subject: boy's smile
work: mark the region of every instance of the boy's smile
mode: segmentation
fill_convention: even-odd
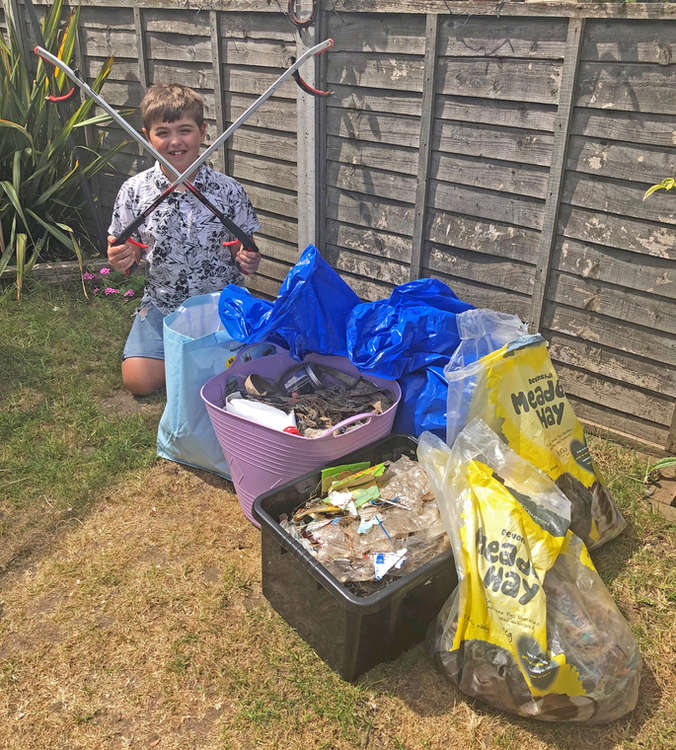
[[[206,123],[203,123],[200,129],[195,120],[189,117],[184,117],[172,122],[160,121],[153,123],[148,131],[144,128],[143,130],[151,145],[181,173],[197,159],[200,149],[200,145],[205,135]],[[175,175],[167,175],[168,179],[172,182]]]

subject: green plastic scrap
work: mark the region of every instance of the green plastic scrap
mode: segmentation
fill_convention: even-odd
[[[367,503],[380,497],[380,491],[376,483],[367,487],[352,489],[352,498],[356,508],[358,508]]]
[[[366,461],[325,468],[321,470],[321,487],[322,495],[327,494],[334,479],[337,475],[348,473],[351,475],[369,467],[371,462]]]
[[[332,482],[328,488],[329,491],[352,488],[370,483],[377,477],[381,476],[386,470],[386,463],[380,463],[373,466],[362,469],[343,478]]]

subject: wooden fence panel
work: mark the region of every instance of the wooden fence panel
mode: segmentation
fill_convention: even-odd
[[[329,162],[325,183],[327,249],[351,284],[360,277],[376,295],[403,275],[402,262],[420,263],[420,273],[442,279],[467,301],[530,317],[536,304],[538,325],[551,343],[551,355],[572,398],[585,418],[654,445],[668,446],[675,397],[674,218],[673,195],[657,194],[643,203],[646,186],[676,172],[674,115],[674,20],[641,20],[656,10],[632,8],[633,18],[594,19],[597,8],[559,6],[560,14],[510,5],[497,15],[478,6],[465,16],[451,3],[447,14],[434,3],[412,2],[376,15],[343,0],[327,13],[329,33],[336,38],[336,52],[330,56],[325,83],[337,92],[328,103],[325,146]],[[425,117],[423,84],[435,87],[429,144],[425,139]],[[431,77],[426,66],[433,47],[436,70]],[[417,259],[415,226],[422,235]],[[425,12],[440,14],[434,23]],[[613,13],[606,5],[599,17]],[[419,149],[430,148],[427,161]]]
[[[588,20],[581,55],[556,240],[552,254],[552,270],[547,288],[542,331],[554,342],[550,353],[569,393],[588,417],[667,448],[673,437],[669,435],[673,418],[676,357],[676,268],[674,264],[676,241],[676,215],[673,196],[661,192],[644,202],[643,194],[649,185],[676,173],[673,145],[676,134],[675,66],[669,63],[675,47],[673,22],[665,29],[663,21]],[[595,354],[587,359],[582,353],[591,348]]]
[[[318,194],[318,241],[326,258],[361,297],[369,300],[387,295],[394,286],[419,275],[439,278],[470,303],[518,314],[538,327],[550,342],[550,353],[580,417],[653,446],[675,450],[676,356],[676,196],[662,192],[642,201],[646,187],[676,173],[676,64],[676,12],[672,4],[544,3],[465,4],[447,0],[380,0],[376,3],[339,0],[321,4],[315,34],[334,37],[336,47],[323,58],[318,86],[334,92],[318,105],[317,170],[308,169],[307,147],[299,148],[299,130],[307,141],[308,110],[289,81],[235,135],[214,161],[245,184],[261,220],[262,268],[250,284],[255,293],[273,295],[298,254],[300,234],[307,235],[309,197]],[[81,30],[82,70],[91,81],[110,53],[116,61],[103,95],[116,107],[137,107],[147,82],[178,80],[199,89],[205,98],[208,141],[235,119],[269,86],[296,51],[300,39],[279,6],[264,0],[235,0],[226,4],[192,0],[188,6],[175,0],[82,0]],[[123,177],[151,163],[130,143],[114,160],[119,173],[103,179],[101,199],[108,207]],[[120,132],[111,127],[98,129],[106,144],[119,143]]]

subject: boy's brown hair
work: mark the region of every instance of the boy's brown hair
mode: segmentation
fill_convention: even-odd
[[[197,92],[186,86],[178,84],[156,84],[147,89],[140,106],[143,126],[148,132],[154,122],[173,122],[184,117],[194,119],[198,126],[202,127],[204,120],[204,111],[202,98]]]

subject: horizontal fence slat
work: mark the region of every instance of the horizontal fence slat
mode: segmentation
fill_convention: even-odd
[[[434,124],[432,139],[432,146],[435,150],[451,153],[456,153],[537,165],[550,166],[553,143],[553,136],[548,133],[497,127],[483,124],[452,122],[437,120]]]
[[[373,167],[398,172],[409,175],[415,173],[417,166],[417,151],[413,148],[374,142],[360,141],[350,138],[345,138],[328,135],[326,153],[329,160],[360,166]]]
[[[423,80],[423,59],[417,57],[402,55],[389,55],[383,58],[372,53],[338,52],[331,52],[327,59],[327,81],[331,84],[353,85],[364,87],[421,92]]]
[[[578,418],[582,421],[609,431],[613,435],[621,439],[629,439],[641,441],[652,451],[663,449],[667,443],[669,432],[667,428],[626,414],[621,411],[612,410],[597,402],[584,401],[571,393],[568,397]]]
[[[561,63],[539,60],[485,59],[481,60],[450,58],[440,58],[438,65],[439,69],[439,93],[450,95],[465,95],[471,91],[472,96],[492,99],[522,101],[549,104],[557,104],[561,80]]]
[[[522,320],[527,317],[529,301],[527,297],[505,289],[500,289],[464,279],[457,278],[442,272],[435,271],[428,267],[423,267],[423,275],[438,279],[449,286],[458,298],[480,308],[490,308],[505,313],[518,315]]]
[[[427,243],[424,250],[425,265],[433,271],[460,278],[529,295],[533,292],[533,268],[523,264],[518,264],[508,259],[456,249],[450,249],[435,244]]]
[[[606,345],[628,353],[644,357],[656,363],[672,366],[676,365],[676,346],[671,336],[633,325],[630,321],[620,321],[601,317],[592,312],[567,307],[559,304],[555,305],[546,301],[541,328],[558,332],[593,343]]]
[[[413,17],[395,14],[374,13],[369,15],[346,15],[341,17],[339,25],[334,32],[335,48],[342,52],[354,52],[388,54],[411,54],[424,55],[425,41],[425,19],[423,15]]]
[[[676,216],[673,205],[673,194],[657,192],[646,201],[642,200],[647,185],[603,178],[569,171],[566,176],[563,191],[563,202],[578,206],[635,218],[676,225]]]
[[[663,22],[657,21],[625,21],[621,20],[605,21],[590,21],[581,54],[582,60],[629,63],[656,63],[662,65],[667,65],[676,60],[676,39],[666,33]]]
[[[570,367],[562,363],[557,363],[556,369],[567,393],[571,395],[589,402],[601,404],[608,408],[623,412],[628,415],[637,417],[665,428],[670,425],[673,406],[672,399],[654,394],[648,394],[636,388],[627,387],[623,384],[581,369]]]
[[[676,81],[673,66],[654,66],[637,64],[581,62],[579,70],[575,104],[579,106],[640,112],[670,114],[673,110],[673,94]]]
[[[585,278],[614,284],[632,289],[637,289],[671,299],[676,299],[676,266],[673,261],[655,256],[648,256],[638,259],[633,254],[601,245],[594,245],[559,237],[553,259],[553,266],[559,270]]]
[[[570,133],[608,140],[615,140],[659,146],[673,147],[676,142],[676,122],[673,115],[596,110],[582,107],[576,107]]]
[[[237,8],[231,8],[229,2],[227,12],[218,12],[218,24],[219,38],[223,38],[252,41],[263,40],[267,41],[272,40],[289,42],[293,40],[293,30],[288,22],[286,14],[280,11],[279,7],[269,9],[278,11],[274,13],[256,13],[252,8],[250,12],[237,12]]]
[[[564,0],[560,2],[545,0],[530,3],[514,2],[500,3],[499,12],[492,3],[460,2],[452,0],[378,0],[377,8],[380,13],[437,13],[445,16],[451,14],[465,17],[469,15],[494,17],[497,11],[503,16],[515,16],[524,17],[541,16],[581,18],[660,18],[667,17],[676,18],[676,9],[668,7],[664,9],[651,3],[622,4],[616,3],[581,2],[573,4]],[[362,0],[333,0],[331,7],[335,13],[352,12],[369,12],[373,10],[373,5]]]
[[[673,149],[662,149],[644,144],[635,145],[603,140],[576,137],[572,137],[569,142],[567,164],[567,169],[629,181],[644,182],[659,182],[661,175],[676,175],[676,154]]]
[[[583,341],[578,338],[547,331],[546,336],[549,343],[549,350],[552,360],[582,369],[656,393],[661,393],[667,396],[676,397],[676,370],[624,353],[600,344]]]
[[[274,189],[266,185],[250,182],[247,175],[241,175],[236,178],[242,183],[253,206],[264,206],[266,211],[273,213],[279,216],[296,219],[297,217],[297,206],[295,192],[293,195],[287,192],[283,192],[278,189]]]
[[[417,149],[419,141],[419,123],[418,118],[378,114],[332,108],[328,108],[327,115],[327,134],[382,144],[410,147]]]
[[[297,125],[295,101],[288,99],[280,99],[272,96],[247,117],[246,122],[247,126],[273,129],[290,133],[295,137]],[[257,97],[238,94],[232,94],[226,93],[223,99],[224,105],[229,113],[231,121],[235,121],[255,102]]]
[[[542,167],[505,162],[484,158],[439,153],[434,151],[431,160],[430,176],[437,179],[475,187],[481,187],[504,192],[544,199],[547,185],[547,170]]]
[[[254,206],[260,223],[262,227],[256,235],[263,234],[271,238],[275,239],[296,245],[297,241],[297,224],[295,219],[286,218],[269,213],[264,205]]]
[[[381,282],[393,286],[405,283],[409,280],[408,265],[385,259],[379,259],[372,256],[356,253],[349,249],[327,244],[323,249],[323,257],[340,273],[345,273],[370,279],[377,279]]]
[[[173,33],[146,33],[148,57],[156,61],[168,60],[175,63],[180,61],[210,64],[212,60],[211,40],[209,34],[208,22],[200,32],[202,36],[191,36]],[[208,20],[208,15],[203,17]]]
[[[534,262],[540,235],[538,231],[490,220],[453,214],[439,210],[431,210],[429,214],[427,235],[431,241],[440,244],[452,245],[458,248],[489,254],[499,255],[519,261]]]
[[[411,239],[385,231],[362,227],[352,226],[343,222],[328,220],[327,225],[326,239],[328,244],[353,250],[358,252],[408,263],[411,256]]]
[[[341,109],[361,111],[366,111],[372,114],[381,113],[392,115],[406,115],[421,116],[421,92],[394,91],[388,90],[374,90],[351,85],[343,85],[332,83],[331,87],[332,95],[326,99],[327,109]]]
[[[431,180],[429,191],[429,204],[434,208],[486,219],[493,219],[523,227],[541,230],[544,210],[543,202],[532,198],[504,194]]]
[[[556,109],[554,105],[519,102],[502,102],[489,99],[474,99],[463,96],[451,96],[437,95],[435,115],[440,120],[452,120],[462,123],[484,124],[531,130],[539,130],[551,133],[554,128]]]
[[[365,196],[340,190],[328,184],[327,189],[327,218],[371,228],[386,230],[410,237],[412,235],[414,206],[389,202],[373,196]]]
[[[562,58],[565,48],[567,25],[563,19],[515,18],[504,17],[482,18],[471,16],[461,18],[453,17],[444,19],[440,26],[439,43],[439,54],[446,56],[540,58],[551,59]]]
[[[416,180],[414,176],[400,174],[374,169],[336,163],[331,161],[327,165],[327,179],[328,183],[344,190],[378,196],[382,198],[409,203],[415,203]]]
[[[232,150],[236,150],[253,155],[269,157],[294,162],[296,158],[296,143],[295,136],[246,126],[241,126],[231,137],[230,141]]]
[[[558,271],[553,271],[550,276],[550,283],[547,290],[547,296],[549,300],[562,303],[586,311],[590,311],[622,321],[626,321],[662,332],[676,334],[676,304],[662,297],[645,293],[639,293],[629,288],[613,286],[592,279],[575,276]],[[672,341],[671,346],[676,345],[676,341]]]
[[[676,260],[676,227],[632,219],[627,217],[608,214],[583,207],[564,205],[560,209],[558,232],[566,237],[656,257]],[[636,262],[642,262],[639,257]]]

